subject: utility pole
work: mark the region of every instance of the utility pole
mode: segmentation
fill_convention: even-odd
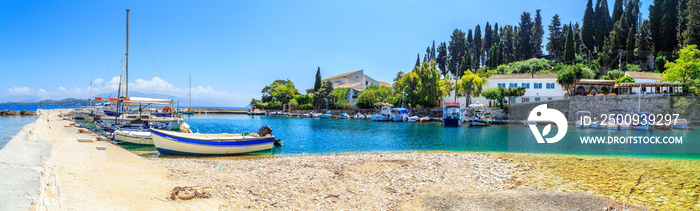
[[[621,56],[622,50],[618,50],[619,54],[619,64],[618,75],[618,79],[621,78],[622,65],[621,60]]]

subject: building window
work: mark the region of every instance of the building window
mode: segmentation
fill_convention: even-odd
[[[521,100],[522,104],[523,103],[529,102],[529,98],[527,97],[522,97]]]
[[[555,88],[555,84],[553,83],[547,83],[547,87],[545,88],[550,89],[554,89]]]
[[[368,85],[368,81],[367,82],[366,80],[365,85]]]
[[[517,87],[517,83],[510,83],[509,87],[512,88],[516,88]]]
[[[553,98],[552,97],[548,97],[548,101],[551,101]]]
[[[530,83],[522,83],[521,87],[522,86],[527,88],[525,89],[530,89]]]
[[[506,87],[505,83],[498,83],[498,87],[506,88]]]
[[[540,97],[535,97],[535,102],[539,102],[540,101]]]
[[[534,83],[534,89],[542,89],[542,83]]]

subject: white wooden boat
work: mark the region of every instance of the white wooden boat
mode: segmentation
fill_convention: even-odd
[[[415,122],[419,121],[420,118],[417,116],[413,116],[409,117],[407,115],[404,119],[405,122]]]
[[[246,153],[267,150],[272,148],[275,141],[275,136],[269,134],[262,136],[255,134],[244,135],[242,134],[229,134],[225,133],[219,134],[188,133],[151,129],[153,142],[157,150],[162,154],[198,155],[222,155]]]
[[[405,118],[406,117],[408,116],[408,112],[406,108],[393,108],[392,110],[391,117],[392,121],[397,122],[403,122]]]
[[[153,142],[151,135],[152,136],[150,131],[133,131],[123,130],[119,130],[114,132],[114,138],[119,141],[127,143],[135,144],[150,145],[154,145]]]
[[[676,129],[687,129],[689,128],[689,124],[690,122],[686,119],[676,119],[673,123],[673,128]]]

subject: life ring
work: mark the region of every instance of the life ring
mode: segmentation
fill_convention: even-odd
[[[164,113],[172,113],[172,109],[168,106],[167,106],[163,108],[162,111]]]

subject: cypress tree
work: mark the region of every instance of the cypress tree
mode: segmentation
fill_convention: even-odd
[[[693,1],[688,1],[687,6],[685,10],[686,22],[686,26],[683,32],[682,39],[682,46],[691,45],[696,45],[700,44],[700,1],[695,0]]]
[[[500,38],[499,34],[500,30],[498,24],[499,23],[495,23],[492,32],[492,41],[490,41],[494,44],[496,44],[500,43]]]
[[[436,59],[436,53],[435,44],[435,40],[433,40],[431,52],[430,57],[431,57],[430,59],[431,61],[435,61]]]
[[[542,19],[541,14],[540,15],[541,10],[537,8],[532,31],[533,35],[533,40],[532,42],[534,46],[533,51],[533,55],[536,57],[542,56],[542,48],[543,38],[544,32],[542,24]]]
[[[627,41],[626,46],[626,61],[627,63],[631,63],[633,62],[635,58],[634,53],[636,40],[635,36],[636,32],[636,28],[630,28],[628,31]]]
[[[546,48],[549,54],[558,55],[562,55],[564,47],[563,43],[564,37],[562,32],[561,23],[560,19],[558,14],[555,14],[552,19],[550,24],[548,27],[548,29],[550,33],[548,38],[548,42],[546,46]]]
[[[573,31],[570,23],[567,28],[567,32],[566,37],[564,55],[564,62],[571,62],[575,60],[575,53],[574,44]]]
[[[533,35],[532,28],[533,30],[533,25],[532,21],[530,17],[530,13],[526,12],[522,12],[521,19],[519,24],[517,37],[516,58],[518,60],[525,60],[533,57],[533,49],[534,47],[532,42],[533,40]]]
[[[651,37],[655,51],[659,51],[662,47],[661,36],[662,38],[661,21],[661,15],[662,17],[661,8],[662,0],[654,0],[653,4],[649,6],[649,18]]]
[[[668,56],[672,55],[672,51],[677,47],[678,41],[677,37],[678,15],[678,0],[667,0],[663,2],[663,9],[661,18],[662,36],[662,45],[660,51],[664,51]]]
[[[581,36],[581,31],[580,26],[578,22],[576,22],[573,27],[574,37],[574,45],[575,51],[577,54],[581,54],[582,53],[581,50],[582,43]]]
[[[315,93],[318,89],[322,88],[321,87],[321,80],[322,80],[321,78],[320,67],[318,67],[315,79],[314,90]]]
[[[446,75],[447,73],[447,68],[446,68],[448,57],[446,44],[445,42],[441,42],[437,49],[438,56],[437,54],[436,63],[437,63],[442,75]]]
[[[608,7],[607,0],[598,0],[595,11],[595,15],[596,17],[594,23],[596,36],[595,36],[597,48],[598,48],[598,53],[602,51],[606,41],[606,37],[608,36],[611,23],[610,24],[610,19]]]
[[[588,0],[588,3],[585,10],[583,20],[583,24],[581,32],[581,35],[583,43],[586,47],[588,49],[593,53],[595,43],[595,39],[594,16],[594,12],[592,6],[592,0]]]
[[[483,40],[484,40],[484,45],[483,47],[486,57],[490,57],[491,55],[489,54],[491,45],[492,45],[492,30],[491,26],[488,21],[485,28]]]
[[[420,57],[418,53],[417,55],[417,59],[416,63],[414,67],[420,67],[421,66],[420,63]]]
[[[481,66],[481,59],[483,50],[482,45],[482,40],[480,24],[475,27],[474,38],[474,57],[473,62],[474,66],[479,67]]]
[[[463,31],[456,29],[452,33],[448,48],[450,57],[449,62],[449,68],[453,75],[456,76],[460,73],[459,69],[462,65],[462,59],[465,49],[464,50],[466,39]]]
[[[618,22],[622,17],[623,13],[622,2],[622,0],[615,0],[613,11],[610,24],[611,23],[614,24]],[[609,29],[612,30],[612,29],[613,28]]]
[[[650,21],[645,19],[642,23],[640,29],[637,34],[636,42],[635,46],[638,51],[637,55],[640,59],[644,60],[648,58],[646,57],[651,54],[651,52],[653,49],[653,44],[651,39],[650,22]]]

